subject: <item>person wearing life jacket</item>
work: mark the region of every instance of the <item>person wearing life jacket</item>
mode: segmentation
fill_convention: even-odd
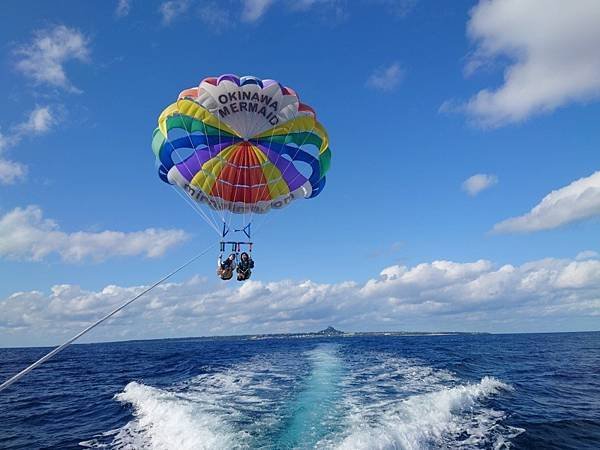
[[[246,252],[242,252],[240,256],[240,260],[237,266],[236,273],[237,271],[237,280],[240,281],[249,280],[251,273],[251,269],[254,268],[254,262],[250,256]]]
[[[222,260],[222,254],[219,256],[217,264],[217,275],[223,280],[228,280],[232,278],[233,274],[233,270],[235,266],[236,254],[232,253],[224,260]]]

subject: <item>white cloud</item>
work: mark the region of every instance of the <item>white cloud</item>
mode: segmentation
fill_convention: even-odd
[[[590,176],[579,179],[557,190],[553,191],[544,197],[541,202],[530,211],[524,215],[507,219],[495,225],[493,231],[499,233],[532,232],[556,228],[574,222],[600,215],[600,170]]]
[[[548,323],[565,325],[565,319],[582,320],[600,316],[600,260],[579,261],[554,259],[544,259],[517,266],[507,265],[499,266],[484,260],[468,263],[435,261],[414,266],[392,266],[383,270],[379,276],[364,283],[344,282],[331,284],[286,280],[270,282],[250,281],[243,284],[209,282],[205,279],[193,278],[186,282],[161,285],[94,334],[93,339],[136,338],[153,337],[302,331],[319,329],[331,324],[345,330],[394,329],[423,330],[446,329],[465,329],[487,331],[544,329]],[[122,287],[110,285],[99,291],[88,291],[73,285],[56,285],[49,294],[37,291],[17,292],[0,301],[0,329],[6,330],[1,336],[39,336],[40,343],[48,344],[46,337],[72,333],[143,290],[145,286]]]
[[[481,90],[466,103],[461,108],[477,122],[485,126],[498,126],[513,122],[518,122],[540,113],[549,112],[574,101],[589,101],[600,96],[600,20],[600,3],[596,0],[580,0],[568,2],[561,0],[482,0],[472,9],[468,27],[468,36],[478,45],[466,69],[469,73],[481,66],[506,57],[510,62],[504,73],[504,83],[498,88]]]
[[[31,42],[16,49],[16,68],[26,76],[32,79],[39,84],[47,84],[75,92],[82,92],[74,87],[67,76],[64,65],[71,60],[87,61],[89,57],[88,39],[80,31],[61,25],[36,31]],[[23,122],[10,126],[7,133],[0,133],[0,184],[12,184],[24,179],[28,171],[26,166],[18,162],[12,161],[6,158],[5,151],[9,148],[19,144],[24,137],[46,133],[61,121],[55,107],[37,105],[29,114],[28,118]]]
[[[27,172],[27,168],[21,164],[5,159],[2,154],[5,149],[12,145],[12,140],[10,136],[6,136],[0,132],[0,185],[6,185],[13,184],[25,178]]]
[[[303,12],[314,11],[320,15],[326,16],[329,23],[345,18],[346,14],[345,7],[345,2],[342,0],[287,0],[283,1],[279,0],[277,3],[292,12]],[[242,0],[242,8],[241,19],[245,22],[255,22],[261,19],[276,2],[276,0]]]
[[[254,22],[260,19],[274,2],[274,0],[242,0],[243,6],[242,13],[241,17],[243,21],[248,22]]]
[[[169,25],[176,19],[184,14],[189,10],[190,4],[189,0],[170,0],[162,3],[159,8],[159,11],[162,17],[162,21],[164,25]]]
[[[577,261],[581,261],[591,259],[596,259],[600,258],[600,254],[598,252],[591,250],[587,250],[581,252],[577,254],[576,259]]]
[[[498,179],[496,175],[488,174],[476,174],[466,179],[462,184],[462,188],[467,194],[471,196],[475,196],[482,191],[491,187],[497,183]]]
[[[213,31],[219,32],[227,28],[239,25],[239,21],[251,24],[260,21],[276,3],[289,12],[306,12],[310,10],[316,10],[330,21],[334,19],[339,20],[346,16],[343,0],[242,0],[223,2],[219,2],[211,0],[168,0],[161,3],[159,10],[164,25],[168,25],[184,15],[192,17],[197,17]],[[388,1],[391,6],[396,1]]]
[[[372,88],[383,91],[392,91],[397,88],[397,87],[404,77],[404,72],[397,61],[390,65],[376,70],[369,76],[366,85]]]
[[[25,121],[12,126],[7,134],[0,133],[0,184],[6,185],[15,183],[24,179],[28,171],[27,167],[20,163],[6,159],[3,154],[7,149],[16,145],[26,136],[43,134],[51,130],[59,121],[58,116],[50,106],[36,106],[30,113],[28,117]]]
[[[114,256],[127,256],[142,255],[151,258],[161,256],[171,248],[188,239],[188,235],[183,230],[167,230],[151,228],[136,232],[121,232],[113,231],[91,232],[78,232],[68,233],[61,231],[57,223],[49,219],[44,219],[42,210],[35,206],[29,206],[25,208],[16,208],[0,217],[0,257],[19,260],[28,260],[39,261],[52,254],[58,254],[66,262],[77,262],[86,259],[101,261]]]
[[[292,10],[306,11],[314,7],[324,8],[326,7],[335,9],[334,11],[342,8],[343,1],[339,0],[288,0],[289,5]]]
[[[239,21],[251,24],[258,22],[273,8],[277,5],[280,9],[286,12],[298,13],[313,12],[312,18],[317,16],[326,19],[328,23],[345,19],[348,15],[346,0],[233,0],[220,2],[212,0],[168,0],[162,2],[159,8],[163,24],[168,25],[184,15],[191,17],[199,17],[202,22],[210,27],[212,31],[219,32],[227,28],[239,25]],[[366,4],[377,3],[390,14],[399,17],[405,17],[414,7],[419,0],[361,0]]]
[[[118,18],[122,18],[127,16],[130,12],[131,8],[132,0],[118,0],[117,5],[115,9],[115,14]]]
[[[15,67],[26,76],[31,78],[38,84],[47,84],[65,89],[74,92],[82,92],[73,86],[65,71],[65,64],[72,60],[86,62],[89,58],[90,51],[89,46],[89,40],[84,34],[77,30],[63,25],[59,25],[54,27],[37,31],[34,35],[32,42],[19,48],[16,52],[18,59]]]
[[[10,139],[1,132],[0,133],[0,152],[1,152],[10,145]]]
[[[57,117],[53,110],[48,106],[36,106],[31,112],[27,120],[16,127],[17,133],[29,133],[42,134],[48,132],[58,121]]]
[[[210,2],[203,2],[198,9],[198,13],[201,20],[213,31],[219,32],[232,25],[234,25],[231,18],[231,14],[228,8],[225,8],[218,3],[209,1]]]
[[[290,9],[298,11],[306,11],[315,7],[322,11],[326,10],[328,18],[343,19],[347,17],[349,13],[347,6],[348,2],[344,0],[287,0]],[[356,1],[355,3],[361,3],[365,4],[370,8],[375,9],[389,15],[399,18],[405,18],[414,8],[419,0],[361,0],[360,2]]]
[[[28,170],[26,166],[17,162],[12,161],[5,159],[0,156],[0,184],[6,185],[15,184],[16,182],[21,181],[26,177]]]

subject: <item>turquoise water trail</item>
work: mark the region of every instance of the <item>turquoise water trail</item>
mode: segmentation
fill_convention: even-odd
[[[280,430],[274,441],[274,447],[284,449],[291,448],[298,449],[317,448],[325,446],[324,439],[335,434],[339,425],[341,390],[340,385],[344,371],[339,352],[339,346],[334,344],[321,344],[314,349],[306,353],[311,365],[311,370],[301,387],[295,399],[291,401]]]

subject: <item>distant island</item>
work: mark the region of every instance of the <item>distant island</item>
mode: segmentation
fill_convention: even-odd
[[[330,336],[337,336],[344,335],[345,333],[339,330],[338,330],[331,326],[330,326],[325,329],[317,332],[313,334],[319,335]]]
[[[291,333],[261,334],[245,336],[239,336],[240,338],[257,339],[279,339],[302,338],[340,337],[352,337],[385,336],[424,336],[447,335],[472,335],[489,334],[491,333],[475,332],[431,332],[397,331],[375,332],[347,332],[338,330],[332,326],[328,326],[327,328],[317,332]]]
[[[332,326],[329,326],[322,330],[314,332],[292,333],[281,333],[265,334],[243,335],[205,336],[169,338],[157,339],[160,340],[173,340],[177,341],[188,340],[253,340],[280,339],[342,338],[362,337],[399,336],[434,336],[469,335],[487,335],[492,333],[482,332],[465,332],[439,331],[435,332],[417,331],[396,331],[374,332],[348,332],[339,330]]]

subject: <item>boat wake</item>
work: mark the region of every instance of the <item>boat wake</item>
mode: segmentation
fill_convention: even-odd
[[[511,439],[523,431],[503,424],[507,413],[490,407],[490,400],[509,391],[511,387],[492,377],[467,382],[448,371],[430,367],[418,361],[375,352],[358,355],[345,354],[343,345],[323,344],[301,354],[272,354],[218,371],[201,375],[170,387],[161,389],[132,381],[114,398],[132,410],[132,419],[123,427],[80,444],[87,447],[105,447],[121,449],[235,449],[249,448],[302,449],[314,448],[341,449],[509,448]]]

